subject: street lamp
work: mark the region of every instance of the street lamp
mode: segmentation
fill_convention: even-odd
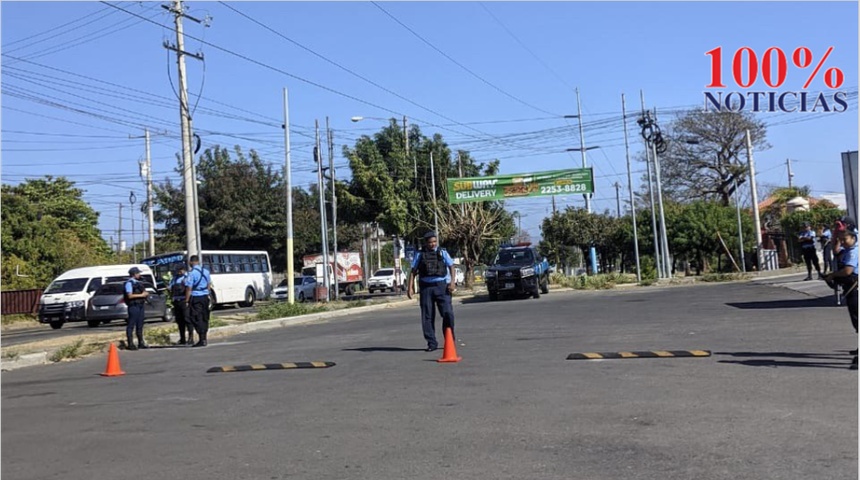
[[[407,158],[410,156],[409,147],[409,143],[407,125],[407,118],[404,114],[403,119],[403,126],[404,148]],[[374,117],[354,116],[349,119],[354,123],[356,123],[366,119],[370,119],[384,121],[389,121],[389,119],[378,117]],[[413,158],[414,175],[414,179],[417,186],[417,159]]]

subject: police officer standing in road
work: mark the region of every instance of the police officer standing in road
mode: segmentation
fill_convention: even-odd
[[[143,334],[144,318],[145,320],[144,304],[149,295],[144,286],[140,281],[141,270],[136,267],[132,267],[129,271],[130,278],[124,283],[124,297],[128,313],[128,321],[126,330],[127,336],[127,350],[145,349],[149,348],[144,339]],[[135,346],[132,333],[136,331],[139,346]]]
[[[438,345],[435,333],[435,308],[438,308],[443,320],[443,335],[446,328],[451,328],[452,336],[454,332],[454,315],[452,303],[452,295],[455,290],[455,279],[454,262],[446,251],[438,247],[437,232],[429,231],[424,236],[425,245],[414,257],[408,280],[407,296],[410,300],[414,293],[414,279],[417,273],[419,288],[422,325],[424,337],[427,342],[427,353],[436,350]]]
[[[186,288],[185,292],[185,300],[187,304],[191,322],[198,335],[198,342],[192,345],[194,347],[203,347],[207,345],[207,336],[209,325],[209,291],[211,283],[211,277],[209,271],[199,265],[199,257],[196,255],[190,257],[191,270],[186,276],[185,284]]]
[[[185,265],[180,265],[176,270],[175,276],[170,283],[170,289],[172,298],[174,314],[178,327],[180,339],[178,345],[185,345],[193,342],[193,325],[189,314],[188,307],[185,297],[185,292],[186,288],[185,283],[187,277]],[[187,341],[186,338],[186,330],[187,332]]]
[[[823,257],[824,262],[823,271],[824,274],[835,272],[834,264],[833,251],[832,234],[827,224],[822,224],[822,232],[819,238],[820,243],[822,247]]]
[[[798,239],[800,243],[803,257],[807,267],[808,275],[804,280],[808,281],[812,279],[812,266],[814,265],[816,271],[817,271],[819,278],[823,278],[821,271],[815,246],[815,234],[812,230],[809,222],[804,222],[803,225],[804,230],[799,234]]]
[[[838,270],[825,277],[828,284],[837,283],[841,285],[845,294],[845,300],[851,321],[856,333],[858,329],[858,271],[858,258],[860,258],[858,254],[857,240],[858,232],[856,226],[853,225],[848,227],[843,234],[841,243],[842,247],[838,256]],[[853,368],[856,368],[858,359],[857,356],[858,351],[856,348],[849,353],[854,354],[853,364]]]

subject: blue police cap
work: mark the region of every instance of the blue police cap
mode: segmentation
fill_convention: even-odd
[[[437,237],[437,236],[436,232],[431,230],[431,231],[426,232],[423,237],[425,239],[433,238]]]
[[[138,273],[141,273],[141,270],[137,267],[133,267],[129,269],[129,275],[134,275]]]

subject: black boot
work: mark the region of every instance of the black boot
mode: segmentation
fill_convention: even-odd
[[[126,349],[129,350],[137,350],[137,348],[135,345],[131,336],[128,336],[127,338]]]
[[[138,348],[141,349],[148,349],[149,347],[145,342],[143,337],[142,335],[138,335]]]

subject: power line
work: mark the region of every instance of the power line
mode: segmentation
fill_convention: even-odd
[[[389,12],[376,2],[370,2],[394,21],[431,48],[462,69],[477,79],[506,96],[526,106],[546,114],[560,116],[560,115],[535,106],[509,93],[485,79],[470,69],[453,58],[430,42]]]

